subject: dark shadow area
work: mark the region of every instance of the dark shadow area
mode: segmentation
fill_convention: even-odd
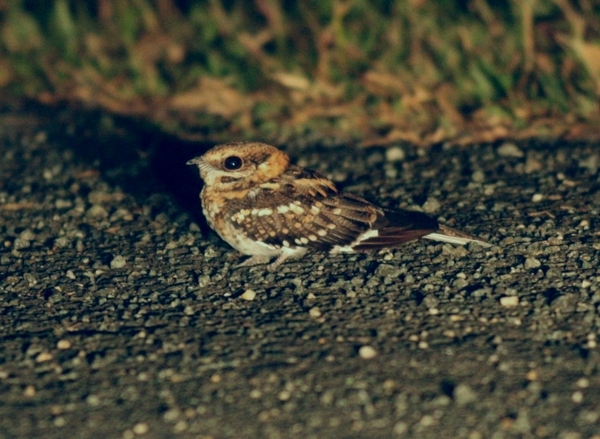
[[[207,226],[202,215],[198,196],[202,186],[197,168],[185,165],[188,160],[202,154],[215,144],[185,141],[161,132],[152,126],[132,119],[113,116],[100,111],[68,108],[52,108],[29,102],[12,102],[3,98],[0,102],[0,120],[6,128],[14,128],[15,135],[33,135],[43,131],[47,136],[47,144],[61,152],[71,151],[75,161],[98,171],[104,180],[111,185],[120,187],[124,192],[134,197],[140,206],[150,197],[158,193],[167,193],[185,210],[191,213],[204,230]]]

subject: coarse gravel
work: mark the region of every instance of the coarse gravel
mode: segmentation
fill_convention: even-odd
[[[451,226],[476,235],[495,245],[489,249],[472,244],[464,248],[422,240],[393,251],[354,255],[310,254],[271,273],[260,267],[232,269],[243,258],[209,231],[201,216],[197,194],[202,186],[196,170],[185,166],[186,160],[203,152],[209,145],[177,142],[104,115],[66,110],[51,112],[3,108],[0,121],[0,438],[399,438],[543,438],[600,439],[600,377],[597,345],[600,334],[600,243],[597,223],[600,207],[600,145],[541,141],[420,149],[406,145],[364,149],[348,145],[283,145],[295,162],[321,171],[346,190],[386,205],[423,209]]]

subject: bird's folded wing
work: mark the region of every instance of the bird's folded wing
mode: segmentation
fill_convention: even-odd
[[[283,190],[264,190],[255,194],[249,205],[240,205],[236,212],[229,212],[232,226],[250,239],[278,247],[306,247],[327,252],[337,246],[341,247],[351,245],[356,242],[360,236],[369,231],[382,215],[382,211],[369,203],[357,197],[340,195],[336,193],[326,196],[319,194],[303,195],[290,188]]]

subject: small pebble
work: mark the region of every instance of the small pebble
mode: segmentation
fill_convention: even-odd
[[[585,159],[581,159],[579,162],[579,166],[588,169],[592,175],[596,174],[597,173],[600,166],[600,155],[596,154],[593,154]]]
[[[360,357],[364,359],[371,359],[377,356],[377,352],[373,347],[366,345],[361,347],[360,346],[359,353],[358,351]]]
[[[248,289],[244,291],[244,292],[240,297],[244,300],[248,301],[252,301],[256,298],[257,294],[254,290],[250,289]]]
[[[459,258],[469,255],[469,250],[462,246],[448,244],[444,244],[442,248],[442,254]]]
[[[528,157],[525,164],[524,171],[527,174],[529,174],[540,171],[542,168],[543,170],[543,164],[538,160],[531,156],[528,156]]]
[[[126,260],[123,256],[119,255],[117,255],[112,259],[110,263],[110,267],[113,269],[118,269],[123,268],[126,264]]]
[[[100,205],[94,205],[86,212],[86,216],[93,218],[97,218],[99,219],[108,217],[108,213],[106,209]]]
[[[174,426],[173,429],[175,433],[179,433],[187,430],[189,425],[187,421],[182,419],[183,420],[179,420]]]
[[[70,349],[72,345],[70,341],[68,340],[59,340],[57,344],[57,348],[63,350]]]
[[[454,399],[459,406],[464,406],[473,402],[477,400],[477,395],[468,384],[458,384],[455,388],[453,393]]]
[[[31,241],[35,239],[35,235],[31,230],[27,229],[26,229],[19,234],[19,239],[26,241]]]
[[[419,421],[419,425],[423,427],[430,427],[436,423],[436,419],[432,416],[430,415],[424,415]]]
[[[485,175],[483,171],[479,170],[478,170],[474,172],[473,173],[471,177],[471,178],[474,182],[479,183],[483,182],[485,179]]]
[[[26,397],[33,397],[35,396],[37,392],[34,386],[32,385],[28,385],[24,390],[23,395]]]
[[[394,434],[398,435],[398,436],[402,435],[408,431],[408,424],[405,422],[398,422],[394,425],[393,430]]]
[[[19,250],[29,248],[31,245],[31,241],[22,239],[20,238],[16,238],[13,244],[15,250]]]
[[[87,395],[86,401],[90,406],[94,406],[95,407],[100,405],[100,398],[96,395],[92,394],[88,396]]]
[[[516,296],[505,296],[500,298],[500,302],[501,306],[508,307],[513,307],[518,306],[519,302],[519,298]]]
[[[524,157],[524,152],[519,148],[518,148],[516,144],[510,142],[506,142],[499,147],[497,151],[500,156],[507,157],[515,157],[519,158]]]
[[[440,210],[441,206],[441,204],[436,198],[430,197],[429,197],[422,207],[424,212],[429,213],[434,213]]]
[[[72,207],[72,203],[70,200],[62,199],[58,199],[55,201],[55,205],[56,209],[64,209]]]
[[[532,202],[539,202],[543,200],[544,198],[545,197],[541,194],[537,193],[532,196]]]
[[[168,422],[177,422],[181,416],[181,412],[182,411],[177,408],[173,408],[168,410],[163,414],[163,419]]]
[[[405,156],[405,152],[402,148],[395,146],[397,147],[392,147],[386,150],[385,155],[386,161],[391,162],[396,162],[404,160]]]
[[[309,315],[314,318],[317,318],[321,316],[322,314],[319,308],[318,307],[314,307],[309,310]]]
[[[135,434],[138,435],[142,435],[146,434],[149,430],[148,424],[141,422],[136,424],[135,424],[132,429]]]
[[[527,269],[532,269],[537,268],[541,266],[541,261],[535,258],[526,258],[525,262],[524,263],[524,268]]]
[[[534,370],[530,370],[530,371],[526,373],[525,378],[530,381],[535,381],[539,378],[539,374],[538,371]]]
[[[41,352],[36,358],[36,362],[40,363],[52,360],[53,356],[51,353],[47,352]]]

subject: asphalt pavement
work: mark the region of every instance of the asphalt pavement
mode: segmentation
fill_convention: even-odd
[[[487,249],[474,244],[465,248],[422,240],[397,250],[355,255],[310,254],[271,273],[260,267],[233,269],[243,258],[206,228],[196,198],[202,184],[195,169],[185,166],[186,160],[204,151],[209,145],[179,142],[147,131],[128,122],[86,112],[4,109],[0,120],[0,439],[23,438],[469,438],[546,438],[577,439],[600,438],[600,369],[598,347],[600,332],[600,232],[597,227],[600,208],[600,144],[542,141],[421,149],[407,145],[362,149],[352,145],[295,144],[282,146],[297,163],[321,171],[346,190],[387,206],[423,209],[446,224],[478,236],[495,245]]]

